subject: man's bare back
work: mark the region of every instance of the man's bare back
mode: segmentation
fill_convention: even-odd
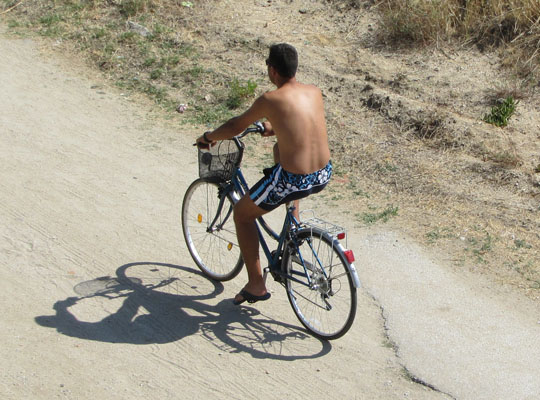
[[[276,135],[280,155],[279,159],[282,166],[286,171],[297,174],[308,174],[323,168],[330,160],[323,100],[321,91],[317,87],[300,83],[294,78],[283,79],[274,69],[269,69],[269,78],[277,86],[275,90],[265,93],[254,102],[251,107],[242,114],[231,119],[211,133],[211,140],[221,140],[229,138],[241,132],[255,121],[265,118],[271,123],[266,125],[267,131],[266,135]],[[198,140],[204,143],[205,139],[202,137]]]
[[[322,168],[328,163],[330,156],[328,144],[323,102],[321,91],[316,86],[299,83],[294,80],[286,83],[275,90],[267,93],[263,96],[266,117],[270,123],[276,136],[280,155],[280,164],[286,171],[297,174],[309,174]]]

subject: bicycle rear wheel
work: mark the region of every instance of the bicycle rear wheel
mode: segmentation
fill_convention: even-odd
[[[184,236],[189,251],[194,261],[204,274],[214,280],[225,281],[234,278],[242,269],[243,261],[236,237],[236,232],[233,217],[233,203],[227,195],[220,207],[220,198],[225,195],[220,193],[220,185],[202,179],[197,179],[190,185],[185,194],[182,207],[182,223]]]
[[[283,266],[288,276],[286,283],[287,294],[291,305],[296,315],[302,324],[317,337],[328,340],[336,339],[344,335],[351,327],[356,315],[357,295],[347,260],[339,243],[323,231],[315,228],[302,228],[296,233],[298,246],[290,245],[284,253]],[[303,259],[306,270],[302,264]],[[309,283],[307,276],[311,279]]]

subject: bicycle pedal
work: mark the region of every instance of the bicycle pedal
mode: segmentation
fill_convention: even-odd
[[[270,269],[269,267],[265,267],[263,270],[263,280],[266,286],[266,281],[268,274],[268,273]]]

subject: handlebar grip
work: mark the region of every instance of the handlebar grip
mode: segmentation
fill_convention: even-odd
[[[258,121],[254,123],[255,127],[257,128],[257,132],[261,134],[263,134],[265,132],[265,128],[262,122]]]

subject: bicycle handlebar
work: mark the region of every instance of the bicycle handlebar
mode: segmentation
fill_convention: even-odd
[[[241,139],[250,133],[258,133],[263,134],[265,130],[264,125],[260,122],[258,121],[253,124],[253,127],[249,127],[240,134],[232,138],[238,148],[239,149],[243,149],[243,143],[239,140]]]
[[[242,147],[240,140],[248,134],[251,133],[258,133],[262,134],[266,131],[264,126],[261,122],[257,121],[257,122],[253,123],[253,126],[248,128],[238,135],[235,136],[231,139],[234,140],[238,147]],[[194,146],[197,146],[197,143],[195,143]]]
[[[253,132],[254,133],[259,133],[261,134],[265,132],[265,130],[264,125],[260,122],[258,121],[253,124],[255,126],[247,128],[244,132],[234,137],[240,139],[244,137],[248,134]]]

